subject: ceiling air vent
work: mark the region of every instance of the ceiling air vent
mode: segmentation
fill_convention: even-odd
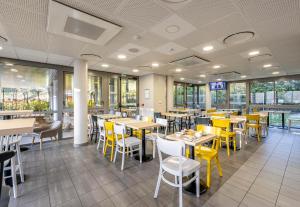
[[[229,72],[219,73],[211,74],[217,78],[219,78],[223,80],[234,80],[240,77],[241,73],[235,71],[231,71]]]
[[[114,37],[121,31],[122,27],[118,25],[94,16],[88,14],[52,0],[50,0],[49,7],[47,29],[48,32],[78,40],[89,43],[100,45],[104,45]]]
[[[251,57],[248,58],[249,62],[258,62],[270,59],[272,58],[272,55],[268,53],[264,54],[258,55]]]
[[[193,66],[198,65],[196,66],[208,64],[210,61],[199,57],[197,56],[190,56],[185,58],[179,59],[171,62],[169,63],[174,64],[185,67]]]
[[[254,38],[255,34],[254,32],[250,31],[244,31],[236,33],[235,33],[228,36],[224,38],[223,43],[223,44],[228,45],[232,45],[241,44],[250,40]]]

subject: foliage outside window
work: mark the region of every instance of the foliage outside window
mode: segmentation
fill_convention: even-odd
[[[211,91],[211,107],[216,108],[226,108],[226,90],[213,90],[215,91]]]
[[[277,104],[300,104],[300,80],[290,80],[288,81],[277,81],[275,82],[276,100]]]
[[[198,89],[199,106],[201,109],[205,109],[206,107],[206,86],[204,85],[200,85]]]
[[[244,83],[230,83],[230,108],[237,109],[241,109],[245,107],[246,105],[246,83],[242,82]]]
[[[274,83],[273,81],[265,82],[261,82],[255,81],[250,84],[250,89],[251,103],[254,104],[274,104],[275,99],[274,90]]]
[[[184,107],[185,105],[185,88],[183,84],[179,83],[175,83],[174,88],[174,106],[177,107]]]
[[[122,78],[121,81],[121,103],[122,107],[136,107],[137,105],[137,80],[135,79]]]
[[[187,104],[186,104],[188,108],[194,108],[194,86],[192,85],[187,85],[186,89],[187,99]],[[196,89],[197,91],[197,88]]]

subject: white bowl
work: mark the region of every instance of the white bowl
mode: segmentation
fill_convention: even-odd
[[[202,137],[202,132],[196,132],[195,135],[196,138],[198,138]]]

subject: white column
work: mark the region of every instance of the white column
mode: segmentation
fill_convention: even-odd
[[[206,91],[205,89],[206,93],[206,97],[205,95],[206,99],[206,109],[210,109],[211,107],[211,93],[210,89],[209,84],[206,84]]]
[[[174,99],[173,95],[174,96],[173,92],[174,84],[174,77],[170,76],[167,76],[167,111],[173,108],[174,108],[173,97]]]
[[[53,118],[56,122],[58,119],[58,80],[53,80],[52,95],[53,111],[56,111],[56,113],[54,113]]]
[[[74,73],[73,84],[74,90],[73,88],[74,94],[74,145],[75,147],[86,144],[88,141],[87,135],[88,123],[88,96],[87,92],[88,80],[88,66],[87,61],[80,59],[79,59],[74,62]]]

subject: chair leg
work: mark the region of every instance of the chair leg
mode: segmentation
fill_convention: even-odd
[[[113,161],[114,149],[114,143],[112,143],[111,150],[110,161],[112,162]]]
[[[183,207],[183,197],[182,193],[183,189],[182,182],[182,176],[179,176],[179,207]]]
[[[100,141],[101,136],[100,135],[97,146],[97,151],[99,151],[100,145],[101,139]]]
[[[104,153],[106,142],[106,138],[104,136],[104,139],[102,149],[103,155]]]
[[[116,147],[113,163],[117,162],[116,161],[117,155],[119,148],[118,144]]]
[[[40,139],[40,150],[42,150],[42,145],[43,139]]]
[[[230,155],[230,149],[229,146],[230,148],[229,143],[229,139],[227,136],[226,139],[227,152],[228,158]]]
[[[236,137],[232,137],[233,141],[234,152],[236,152]]]
[[[12,157],[11,160],[11,174],[13,185],[13,192],[14,198],[17,198],[18,194],[17,196],[17,187],[16,172],[15,157]]]
[[[209,161],[211,160],[207,161],[207,187],[210,187],[211,181],[211,161]]]
[[[125,156],[125,146],[123,146],[122,153],[123,151],[122,155],[122,159],[121,170],[122,172],[124,168]]]
[[[139,152],[140,164],[142,163],[142,145],[140,143],[139,148]]]
[[[215,158],[217,167],[219,174],[220,177],[224,176],[223,175],[221,166],[219,160],[218,156]]]
[[[196,178],[197,176],[196,181],[196,196],[199,197],[200,195],[199,188],[200,190],[200,169],[196,171]]]
[[[258,142],[260,142],[260,132],[259,128],[256,128],[256,131]]]
[[[105,143],[104,152],[104,156],[106,156],[107,149],[108,145],[108,142]]]
[[[24,182],[24,174],[23,170],[22,157],[21,153],[20,146],[18,143],[16,146],[17,155],[19,170],[20,172],[21,182]]]
[[[32,146],[35,142],[35,137],[33,137],[32,142]]]
[[[160,169],[157,182],[154,195],[154,198],[157,198],[158,196],[158,194],[160,186],[162,173],[162,169]]]
[[[154,140],[152,141],[153,145],[153,158],[155,158],[156,150],[156,141]]]

